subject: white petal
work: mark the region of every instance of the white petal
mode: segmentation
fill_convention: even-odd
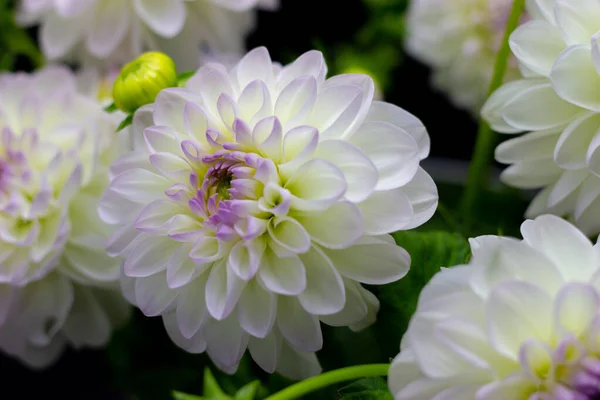
[[[513,53],[516,57],[530,69],[543,76],[549,76],[553,64],[560,53],[566,46],[558,29],[545,21],[533,20],[517,28],[510,37],[510,46]]]
[[[125,261],[124,268],[125,274],[130,277],[147,277],[165,269],[168,261],[172,253],[180,244],[164,237],[157,237],[146,235],[139,235],[131,245],[131,250]]]
[[[297,220],[310,236],[313,242],[320,244],[325,247],[337,249],[348,247],[363,235],[365,223],[362,218],[361,211],[357,206],[349,202],[339,202],[322,212],[314,213],[307,213],[302,216],[298,216]]]
[[[590,39],[600,28],[599,19],[600,21],[600,4],[595,0],[557,0],[554,8],[554,12],[557,24],[564,34],[568,44],[588,43]]]
[[[525,130],[541,130],[559,126],[568,122],[582,112],[580,108],[561,99],[555,92],[550,83],[534,86],[522,91],[505,105],[502,111],[502,116],[507,123],[516,129]]]
[[[349,128],[356,118],[362,106],[363,98],[363,92],[360,87],[353,85],[337,85],[321,91],[318,95],[311,113],[307,120],[309,125],[316,127],[320,132],[321,137],[325,138],[334,139],[343,138]]]
[[[281,347],[277,368],[277,372],[290,379],[298,381],[318,375],[323,371],[314,352],[306,352],[295,349],[291,346],[284,342]]]
[[[288,129],[296,127],[300,121],[304,119],[312,109],[317,96],[317,83],[315,78],[311,76],[304,76],[295,79],[281,91],[276,101],[274,115],[277,115],[283,125]]]
[[[306,289],[297,297],[300,303],[305,310],[312,314],[323,315],[328,315],[338,312],[344,307],[345,301],[345,290],[342,278],[333,265],[331,261],[319,248],[313,247],[310,251],[300,256],[306,270],[306,274],[307,284]]]
[[[350,142],[363,151],[371,160],[377,169],[379,176],[379,180],[376,187],[377,191],[396,188],[405,184],[413,178],[419,165],[420,151],[415,139],[403,129],[386,122],[368,122],[361,125],[355,134],[350,138]]]
[[[558,205],[577,190],[583,181],[589,176],[589,172],[585,170],[576,170],[574,171],[565,171],[553,186],[549,196],[547,206],[550,207],[554,207]]]
[[[327,73],[327,65],[321,52],[313,50],[303,54],[292,63],[282,69],[278,82],[283,87],[287,86],[291,81],[302,76],[310,76],[315,78],[318,84],[322,84]]]
[[[553,87],[556,92],[561,98],[581,107],[591,110],[600,111],[600,78],[593,64],[591,51],[589,45],[572,46],[567,49],[558,57],[551,70],[550,77]]]
[[[555,331],[561,338],[570,335],[576,338],[581,337],[589,328],[597,316],[600,305],[600,299],[596,290],[593,286],[581,283],[569,283],[561,289],[556,298],[554,307],[555,325]]]
[[[542,130],[528,133],[524,135],[502,142],[495,150],[495,157],[497,161],[506,164],[515,163],[521,161],[537,160],[550,158],[554,152],[560,133],[555,130]]]
[[[207,308],[213,318],[220,320],[227,318],[232,312],[238,301],[247,282],[242,280],[227,266],[227,262],[224,260],[212,266],[207,284],[206,297],[206,302]]]
[[[552,332],[552,300],[549,294],[533,284],[513,281],[496,286],[489,298],[486,309],[488,318],[488,330],[492,344],[498,352],[512,359],[517,359],[522,342],[527,339],[532,338],[544,341],[549,340]]]
[[[323,340],[320,326],[318,318],[306,312],[295,297],[279,296],[278,298],[277,317],[276,322],[282,334],[293,348],[304,351],[317,351],[321,349],[323,344]]]
[[[304,291],[306,287],[306,274],[305,267],[297,256],[285,258],[278,258],[271,250],[267,250],[263,256],[261,265],[259,271],[259,276],[265,287],[272,292],[290,296],[297,295]]]
[[[163,313],[171,304],[177,295],[177,291],[169,289],[167,285],[165,276],[162,272],[148,277],[136,279],[135,290],[136,300],[136,304],[146,316],[157,316]]]
[[[256,279],[249,282],[241,296],[238,308],[238,316],[241,327],[248,333],[254,337],[259,338],[264,338],[270,333],[274,323],[276,314],[276,295],[262,288]]]
[[[357,289],[358,284],[345,279],[344,282],[346,294],[346,301],[343,309],[336,313],[329,315],[320,316],[320,320],[324,323],[331,326],[349,326],[360,322],[368,315],[368,307],[358,288]]]
[[[182,1],[178,0],[134,0],[133,4],[138,15],[154,32],[164,37],[170,38],[176,36],[182,30],[186,17],[186,7]]]
[[[190,339],[185,338],[180,331],[175,312],[172,312],[167,314],[163,315],[163,323],[170,338],[176,345],[190,353],[196,354],[204,352],[207,345],[202,335],[196,334]]]
[[[70,49],[74,47],[80,37],[82,25],[80,19],[66,19],[54,14],[50,14],[43,23],[40,32],[40,43],[44,53],[49,59],[55,59],[64,56]]]
[[[348,186],[345,194],[345,198],[352,202],[359,202],[365,200],[372,192],[377,184],[379,177],[377,169],[371,160],[359,149],[347,141],[337,140],[327,140],[320,142],[314,157],[329,161],[338,167],[344,174]]]
[[[597,259],[592,247],[591,243],[587,237],[571,224],[558,217],[550,215],[545,215],[539,217],[534,220],[527,220],[521,226],[521,232],[525,241],[530,245],[547,256],[550,260],[554,262],[567,281],[574,280],[579,280],[586,274],[591,274],[597,267]],[[573,270],[573,265],[577,265],[577,269]]]
[[[418,118],[408,112],[397,106],[389,103],[378,101],[373,101],[364,122],[377,121],[390,123],[404,130],[410,134],[418,145],[419,149],[419,158],[424,159],[429,155],[430,147],[430,138],[424,125]]]
[[[104,346],[110,338],[111,328],[110,322],[107,315],[101,307],[90,288],[74,285],[74,292],[75,298],[68,318],[63,328],[64,333],[72,344],[77,347],[88,346]]]
[[[260,339],[255,337],[251,337],[248,346],[249,351],[253,359],[262,369],[268,373],[273,373],[276,367],[281,345],[281,340],[275,332],[272,332],[263,339]]]
[[[207,352],[215,364],[220,368],[231,373],[235,372],[248,344],[248,336],[241,328],[235,315],[231,315],[223,321],[212,321],[204,328],[205,338],[207,342]]]
[[[347,185],[342,171],[331,163],[320,159],[314,159],[305,163],[299,167],[283,187],[291,192],[293,196],[292,203],[292,208],[304,211],[325,209],[336,203],[344,194],[347,188]]]
[[[87,47],[91,54],[97,57],[102,58],[106,57],[115,51],[125,36],[128,26],[130,18],[129,13],[129,7],[123,4],[122,0],[105,0],[97,5],[87,38]]]
[[[115,257],[120,255],[126,251],[131,243],[135,240],[140,233],[131,223],[124,225],[112,234],[107,241],[105,248],[108,255],[112,257]]]
[[[262,81],[269,87],[273,82],[273,72],[271,59],[268,50],[264,47],[258,47],[249,52],[241,59],[236,68],[238,82],[241,89],[245,88],[249,83],[257,79]]]
[[[411,181],[401,188],[404,195],[406,195],[413,209],[413,219],[403,229],[407,230],[415,228],[427,222],[433,215],[437,209],[438,201],[438,192],[435,183],[429,174],[423,168],[419,167],[416,174]]]
[[[271,220],[268,226],[269,237],[278,245],[295,253],[304,253],[311,247],[311,239],[302,222],[288,217],[278,217],[271,219]]]
[[[228,260],[228,265],[240,279],[247,280],[251,280],[255,275],[260,267],[262,258],[266,247],[266,241],[261,237],[260,237],[250,241],[240,241],[232,248]]]
[[[410,200],[401,188],[379,192],[375,192],[365,201],[357,205],[363,216],[365,233],[369,235],[378,235],[390,233],[404,229],[410,224],[415,216]]]
[[[390,283],[398,280],[405,276],[409,270],[411,258],[409,254],[402,248],[396,245],[385,242],[374,237],[364,237],[351,247],[341,250],[325,250],[325,254],[329,257],[338,272],[347,278],[363,283],[377,285]]]
[[[164,190],[169,187],[169,181],[159,175],[144,169],[137,168],[125,172],[116,177],[109,186],[105,195],[109,192],[115,193],[130,201],[141,204],[146,204],[152,201],[165,198]]]
[[[205,273],[183,287],[178,296],[176,314],[177,324],[183,337],[189,339],[194,337],[200,328],[202,323],[209,317],[207,312],[205,298],[207,281],[209,274]]]
[[[157,96],[154,105],[154,109],[153,118],[156,125],[164,126],[172,129],[172,133],[180,135],[187,131],[185,122],[186,106],[188,102],[196,103],[200,103],[201,99],[199,95],[187,89],[181,88],[168,88],[161,91]],[[213,104],[216,109],[218,96]],[[194,79],[196,75],[189,80]]]
[[[539,188],[555,182],[561,175],[563,170],[557,166],[553,159],[544,159],[529,161],[524,161],[516,163],[503,171],[500,177],[501,181],[509,185],[524,189]]]

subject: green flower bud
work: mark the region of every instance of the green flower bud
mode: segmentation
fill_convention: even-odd
[[[166,88],[177,86],[178,81],[175,63],[169,56],[159,52],[148,52],[141,55],[137,58],[124,66],[114,84],[112,94],[115,105],[121,110],[127,113],[132,113],[141,106],[148,104],[153,103],[159,92]]]

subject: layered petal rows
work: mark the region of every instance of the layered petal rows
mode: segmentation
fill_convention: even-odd
[[[482,110],[483,115],[495,130],[506,133],[529,132],[523,136],[503,142],[496,150],[496,160],[510,165],[502,175],[502,180],[509,185],[521,188],[542,188],[525,215],[532,217],[545,213],[567,216],[588,235],[600,232],[600,137],[598,133],[600,129],[600,54],[598,44],[598,32],[600,28],[600,2],[593,0],[531,0],[527,5],[533,20],[518,28],[511,36],[510,43],[512,51],[522,65],[523,79],[505,85],[492,95]]]
[[[437,206],[437,188],[419,163],[429,152],[429,136],[419,120],[396,106],[372,100],[374,89],[371,78],[361,75],[343,75],[325,79],[327,68],[320,52],[308,52],[284,68],[272,62],[266,48],[256,48],[231,69],[215,62],[202,67],[183,87],[163,90],[152,105],[143,107],[135,114],[133,130],[137,149],[119,159],[111,167],[111,181],[100,202],[100,218],[118,228],[106,244],[109,255],[125,257],[122,284],[125,295],[148,316],[162,316],[167,331],[175,344],[195,354],[206,351],[220,369],[233,373],[246,349],[264,370],[302,379],[321,371],[314,353],[322,347],[321,323],[360,329],[374,321],[379,301],[360,284],[382,284],[398,280],[406,274],[411,260],[406,252],[395,245],[389,233],[418,226],[429,219]]]
[[[448,95],[456,106],[478,114],[485,100],[493,72],[496,55],[501,45],[505,26],[513,1],[509,0],[412,0],[407,15],[407,34],[406,49],[413,56],[433,69],[432,85]],[[517,61],[511,58],[505,79],[509,81],[518,78]]]
[[[469,264],[442,270],[427,284],[420,295],[417,310],[402,341],[400,354],[392,362],[388,383],[397,400],[451,399],[478,400],[513,399],[518,400],[549,399],[596,399],[600,394],[600,256],[598,244],[593,245],[577,228],[556,216],[545,215],[525,222],[521,225],[522,241],[508,237],[482,236],[471,240],[472,258]]]
[[[76,79],[69,70],[58,67],[48,67],[32,75],[20,74],[4,74],[0,78],[0,348],[34,366],[48,365],[67,344],[78,346],[105,344],[113,326],[126,318],[128,308],[118,291],[119,263],[105,255],[103,244],[108,234],[108,226],[99,220],[95,212],[99,196],[107,183],[107,168],[118,146],[114,133],[115,121],[104,114],[101,104],[94,98],[81,94]]]
[[[85,64],[121,64],[148,50],[161,50],[169,53],[183,70],[197,68],[200,63],[201,48],[212,51],[238,54],[244,50],[244,37],[255,23],[251,9],[258,7],[274,10],[278,5],[278,0],[246,0],[242,1],[222,0],[31,0],[21,0],[19,21],[24,25],[40,24],[40,41],[43,52],[51,60],[68,57]]]

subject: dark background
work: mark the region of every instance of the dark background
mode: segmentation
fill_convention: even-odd
[[[107,351],[67,351],[56,365],[41,372],[30,371],[12,359],[0,355],[0,379],[2,383],[2,399],[18,399],[56,398],[61,399],[167,399],[169,388],[198,393],[202,380],[203,367],[210,364],[204,356],[192,356],[176,348],[167,337],[159,318],[145,318],[137,312],[131,325],[116,334]],[[388,0],[389,8],[380,0],[378,15],[374,17],[368,7],[359,0],[282,0],[281,11],[274,13],[260,12],[258,16],[258,28],[248,39],[248,48],[264,45],[270,50],[273,59],[286,64],[305,51],[317,48],[324,51],[329,64],[335,64],[340,48],[351,46],[359,54],[364,50],[364,57],[369,57],[379,40],[390,40],[376,35],[356,40],[367,22],[389,16],[388,23],[393,23],[403,6],[403,0]],[[440,94],[432,92],[429,86],[429,72],[427,68],[402,53],[400,39],[388,44],[390,57],[395,57],[397,65],[390,71],[385,89],[385,100],[398,105],[418,116],[428,129],[432,140],[431,156],[470,160],[477,125],[467,113],[456,109]],[[334,349],[337,344],[336,334],[331,328],[325,328],[326,345]],[[249,365],[241,375],[249,373],[265,379],[273,379]],[[348,360],[338,361],[343,366]],[[396,23],[403,24],[399,16]]]

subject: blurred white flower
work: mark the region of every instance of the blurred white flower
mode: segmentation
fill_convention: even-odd
[[[457,107],[466,109],[477,115],[486,98],[494,67],[496,55],[501,46],[505,26],[513,1],[508,0],[412,0],[407,15],[407,32],[406,49],[411,55],[432,68],[433,72],[432,85],[446,94]],[[519,78],[516,60],[511,59],[505,77],[506,81]]]
[[[149,50],[160,50],[170,55],[182,70],[198,68],[201,46],[207,46],[216,51],[241,54],[244,50],[245,35],[254,27],[254,8],[277,9],[279,0],[21,0],[18,21],[26,26],[40,24],[40,41],[43,52],[50,60],[69,58],[85,65],[120,65]]]
[[[474,400],[537,400],[566,399],[591,400],[600,397],[600,244],[592,245],[585,235],[567,222],[555,216],[545,215],[523,223],[521,229],[524,241],[504,237],[484,236],[471,240],[472,258],[469,264],[442,270],[425,286],[420,296],[417,310],[401,343],[401,352],[393,361],[387,381],[397,400],[455,399]]]
[[[103,246],[110,228],[100,220],[95,212],[99,197],[108,181],[108,166],[118,150],[114,120],[102,111],[102,106],[96,99],[79,93],[76,79],[69,70],[58,67],[48,67],[33,74],[6,74],[0,76],[0,208],[0,348],[34,366],[45,366],[54,359],[67,342],[75,346],[104,344],[107,340],[113,321],[124,319],[127,306],[118,292],[119,262],[105,255]]]
[[[277,371],[298,379],[321,371],[314,353],[322,347],[320,322],[359,329],[374,321],[379,301],[359,283],[382,284],[402,278],[409,269],[409,254],[395,245],[388,233],[421,225],[432,216],[438,202],[435,184],[418,164],[429,152],[429,135],[418,119],[392,104],[373,101],[373,81],[365,75],[342,75],[325,80],[327,68],[320,52],[307,52],[286,68],[272,63],[265,47],[251,51],[232,69],[216,63],[205,65],[181,88],[163,89],[153,105],[142,107],[134,117],[134,137],[142,142],[140,148],[117,161],[112,168],[112,180],[101,200],[99,212],[104,221],[120,226],[106,246],[110,255],[125,255],[123,288],[128,298],[148,316],[161,316],[174,343],[193,353],[206,351],[220,369],[233,373],[247,347],[255,361],[266,371]]]
[[[521,188],[544,188],[532,203],[527,213],[528,217],[549,213],[568,216],[587,234],[600,233],[600,96],[600,55],[598,39],[600,28],[600,2],[593,0],[539,0],[528,3],[529,11],[534,19],[516,30],[510,38],[511,48],[523,67],[524,78],[507,84],[492,95],[481,112],[495,130],[506,133],[533,131],[521,137],[505,142],[495,150],[498,161],[512,165],[502,174],[504,183]]]

